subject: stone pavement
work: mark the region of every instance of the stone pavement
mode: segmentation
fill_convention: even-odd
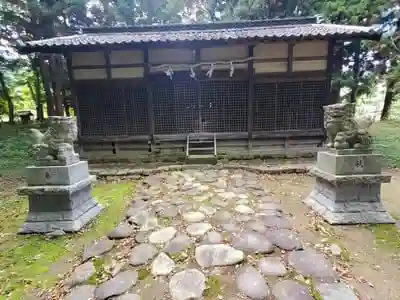
[[[323,254],[305,246],[292,227],[289,219],[282,210],[279,202],[263,184],[263,174],[240,170],[216,170],[208,169],[165,172],[148,176],[137,185],[135,197],[130,204],[124,221],[106,237],[85,248],[81,263],[70,275],[65,284],[70,287],[64,299],[71,300],[107,299],[128,300],[181,300],[204,299],[236,300],[241,299],[309,300],[313,299],[326,300],[358,300],[356,293],[340,281],[331,264]],[[107,266],[99,266],[99,257],[112,262]]]

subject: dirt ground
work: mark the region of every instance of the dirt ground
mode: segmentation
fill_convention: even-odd
[[[339,267],[343,269],[343,274],[348,284],[354,287],[357,291],[361,291],[360,300],[400,300],[400,251],[398,247],[400,241],[394,240],[396,246],[386,247],[385,242],[377,244],[377,233],[374,233],[373,228],[366,226],[331,226],[324,222],[318,217],[312,214],[308,207],[300,201],[305,198],[311,190],[315,179],[307,175],[282,175],[269,177],[264,184],[281,199],[284,211],[292,214],[293,225],[304,239],[314,244],[322,244],[327,241],[336,243],[344,249],[348,256],[348,262]],[[382,192],[382,199],[387,210],[395,217],[400,217],[399,197],[400,193],[400,172],[392,172],[393,177],[391,183],[383,185]],[[390,227],[394,234],[389,233],[390,239],[399,239],[394,226]]]

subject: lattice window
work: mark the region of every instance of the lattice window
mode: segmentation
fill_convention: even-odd
[[[175,83],[174,86],[174,94],[176,119],[177,129],[177,133],[186,133],[197,132],[201,131],[200,122],[199,124],[198,105],[199,101],[198,96],[199,96],[198,89],[198,82],[192,80],[187,82]]]
[[[278,85],[277,97],[276,120],[276,126],[275,130],[294,130],[298,129],[297,126],[298,114],[298,110],[300,106],[300,100],[301,82],[279,82]]]
[[[200,93],[201,97],[200,110],[200,115],[202,123],[203,132],[247,132],[247,118],[248,88],[249,90],[248,82],[230,81],[205,81],[200,83]]]
[[[323,126],[323,105],[325,105],[326,99],[329,97],[327,88],[328,86],[326,81],[304,81],[302,85],[302,98],[301,96],[302,104],[300,109],[301,111],[301,115],[305,117],[299,119],[298,125],[299,129],[322,128]]]
[[[107,88],[106,86],[100,86],[93,84],[84,82],[84,84],[78,84],[76,87],[76,91],[78,102],[79,110],[80,128],[79,128],[81,136],[105,136],[104,127],[104,117],[106,113],[105,108],[105,95]]]
[[[123,90],[126,101],[126,112],[127,134],[130,136],[145,135],[149,134],[148,117],[147,91],[145,86],[125,86]]]
[[[104,96],[105,100],[104,104],[105,114],[103,118],[104,122],[104,132],[106,136],[127,136],[126,119],[126,110],[125,105],[126,99],[124,93],[123,88],[119,86],[112,86],[110,83],[104,93],[103,98]]]
[[[323,114],[322,107],[327,96],[327,83],[324,79],[319,81],[301,81],[285,82],[257,83],[254,87],[253,114],[253,127],[254,131],[304,130],[319,128],[323,128]]]
[[[176,122],[175,108],[174,91],[172,83],[160,85],[161,84],[155,84],[152,86],[153,96],[153,105],[155,124],[155,134],[171,134],[176,133],[177,129]]]
[[[253,112],[253,131],[274,131],[277,127],[276,118],[278,106],[277,99],[277,83],[273,82],[274,83],[258,83],[254,85]]]
[[[160,85],[156,83],[153,87],[153,98],[155,122],[155,134],[174,134],[195,132],[199,130],[198,123],[198,101],[197,82],[193,81],[187,81],[183,82],[173,82]]]

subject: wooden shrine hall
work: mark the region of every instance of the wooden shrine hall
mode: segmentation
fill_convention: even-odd
[[[290,150],[298,153],[318,150],[324,139],[323,106],[336,102],[337,98],[330,92],[333,73],[341,69],[341,49],[345,40],[379,39],[379,34],[369,27],[338,25],[317,23],[316,18],[293,18],[229,23],[155,25],[151,26],[100,28],[86,28],[79,34],[29,42],[21,49],[21,53],[63,53],[67,59],[72,92],[79,130],[79,140],[81,155],[91,160],[127,160],[152,154],[213,155],[266,155],[280,153]]]

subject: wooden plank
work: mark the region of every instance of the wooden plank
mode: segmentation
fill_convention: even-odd
[[[305,136],[303,137],[315,136],[319,136],[324,134],[324,130],[322,129],[299,130],[277,131],[258,131],[253,133],[253,139],[266,138],[274,138],[281,137],[279,138],[294,137],[298,137]]]
[[[90,142],[94,143],[105,142],[124,142],[143,141],[148,141],[148,136],[82,136],[81,139],[82,141],[87,143]]]
[[[253,110],[254,88],[254,61],[249,59],[248,64],[249,81],[248,100],[248,126],[247,124],[248,132],[248,149],[250,153],[252,145],[253,125]],[[253,57],[254,53],[254,45],[253,47],[252,45],[248,47],[248,57]]]

